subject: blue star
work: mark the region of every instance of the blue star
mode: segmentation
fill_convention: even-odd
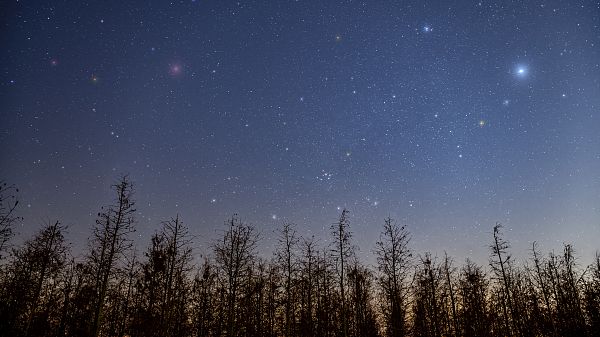
[[[528,69],[526,66],[522,65],[518,65],[515,70],[514,72],[518,77],[522,78],[526,77],[528,73]]]

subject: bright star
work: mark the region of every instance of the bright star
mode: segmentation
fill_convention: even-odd
[[[519,77],[525,77],[527,75],[528,71],[527,67],[522,65],[518,65],[515,71],[515,74]]]

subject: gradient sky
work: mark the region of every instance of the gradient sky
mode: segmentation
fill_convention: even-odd
[[[502,222],[515,254],[522,258],[534,239],[544,251],[560,248],[563,242],[573,243],[582,261],[590,261],[600,242],[600,7],[599,1],[217,1],[190,0],[184,1],[5,1],[0,6],[0,68],[0,177],[19,186],[24,220],[20,237],[29,235],[48,219],[59,219],[68,226],[75,247],[84,245],[100,206],[112,201],[110,185],[127,172],[136,185],[138,239],[144,248],[161,221],[179,213],[203,247],[219,233],[225,219],[235,212],[262,231],[264,250],[272,246],[272,231],[284,221],[296,222],[301,235],[315,235],[325,244],[330,226],[345,206],[351,211],[354,240],[367,260],[388,214],[410,228],[416,252],[430,251],[485,262],[494,222]]]

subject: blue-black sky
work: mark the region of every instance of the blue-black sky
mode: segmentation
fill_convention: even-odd
[[[161,221],[180,213],[201,246],[213,239],[227,217],[236,212],[259,228],[268,248],[273,229],[283,221],[297,222],[300,233],[326,239],[329,227],[344,206],[351,210],[354,239],[367,257],[388,214],[409,227],[416,251],[448,252],[458,258],[486,259],[492,224],[502,222],[516,254],[524,254],[534,239],[546,250],[559,249],[562,242],[572,242],[584,260],[591,258],[600,238],[600,9],[599,1],[215,1],[14,1],[2,3],[0,98],[0,177],[21,187],[23,226],[19,230],[25,237],[47,219],[62,219],[76,244],[85,241],[99,207],[113,198],[109,186],[125,172],[135,181],[139,240],[144,246]]]

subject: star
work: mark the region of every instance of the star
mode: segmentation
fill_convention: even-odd
[[[54,67],[58,65],[58,61],[57,59],[53,59],[50,61],[50,65]]]
[[[484,127],[486,125],[486,121],[484,120],[480,120],[478,123],[479,127]]]
[[[171,63],[169,67],[169,74],[174,77],[180,75],[182,72],[183,68],[181,64],[177,63]]]
[[[428,33],[432,31],[434,29],[428,25],[425,25],[422,30],[424,31],[422,32]]]
[[[526,77],[528,73],[528,69],[526,66],[522,65],[518,65],[514,71],[514,73],[517,77],[522,78]]]

